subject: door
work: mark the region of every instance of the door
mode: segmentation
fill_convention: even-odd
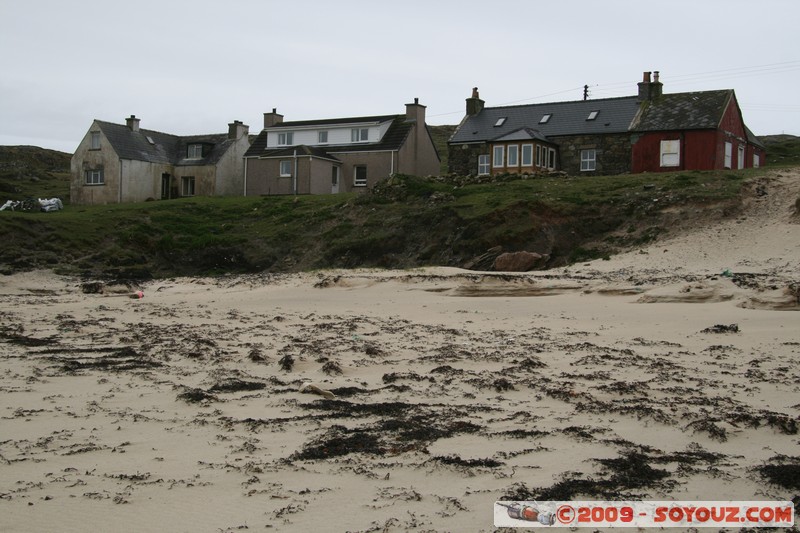
[[[339,192],[339,167],[333,164],[332,168],[331,181],[331,194],[335,194]]]
[[[161,179],[161,198],[162,200],[170,198],[170,175],[167,173],[163,173]]]

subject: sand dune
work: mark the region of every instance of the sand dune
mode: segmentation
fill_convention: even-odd
[[[555,271],[508,275],[438,268],[403,271],[345,271],[152,281],[141,286],[105,287],[40,271],[0,277],[0,428],[0,530],[9,531],[491,531],[495,499],[573,499],[790,500],[798,495],[800,398],[800,316],[796,290],[800,275],[800,228],[790,210],[800,191],[798,173],[774,173],[763,182],[768,195],[752,198],[744,214],[714,226],[680,230],[651,248]],[[124,297],[142,289],[142,299]]]

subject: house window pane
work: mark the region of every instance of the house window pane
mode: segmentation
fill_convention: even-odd
[[[200,159],[203,157],[202,152],[202,145],[198,144],[193,144],[188,146],[188,159]]]
[[[665,140],[660,142],[660,158],[662,167],[676,167],[680,165],[680,140]]]
[[[100,185],[104,184],[103,170],[87,170],[85,173],[85,185]]]
[[[753,168],[759,168],[760,166],[760,157],[758,154],[754,154],[753,157]]]
[[[522,145],[522,166],[533,166],[533,145]]]
[[[742,144],[738,148],[737,168],[739,169],[743,169],[744,168],[745,158],[745,148]]]
[[[284,133],[278,133],[278,145],[293,145],[293,132],[286,132]]]
[[[592,149],[581,150],[581,171],[592,171],[596,170],[596,150]]]
[[[507,148],[508,151],[507,156],[507,167],[515,167],[519,165],[518,157],[519,155],[519,145],[509,145]]]
[[[354,186],[363,187],[367,186],[367,167],[361,165],[354,168]]]
[[[492,166],[496,168],[503,167],[504,165],[504,146],[495,146],[493,149],[493,161]]]
[[[368,141],[368,135],[369,131],[368,128],[355,128],[351,130],[351,142],[364,142]]]
[[[182,190],[182,196],[193,196],[195,193],[195,178],[192,176],[186,176],[181,178]]]
[[[292,177],[292,161],[288,160],[280,161],[280,177]]]
[[[98,132],[92,132],[91,135],[91,149],[100,149],[100,133]]]
[[[542,153],[542,147],[538,145],[536,147],[536,166],[539,167],[543,166],[542,163],[542,159],[541,155]]]
[[[318,143],[323,144],[328,143],[328,131],[320,131],[318,134]]]
[[[478,156],[478,175],[488,175],[490,172],[490,158],[489,154],[482,154]]]

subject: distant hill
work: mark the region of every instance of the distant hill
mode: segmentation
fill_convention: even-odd
[[[766,164],[769,166],[777,166],[796,165],[800,164],[800,137],[785,134],[771,135],[758,137],[765,144],[767,151],[767,160]]]
[[[28,198],[47,198],[58,197],[67,202],[69,195],[70,163],[72,155],[65,153],[33,146],[0,146],[0,205],[7,200],[22,200]]]

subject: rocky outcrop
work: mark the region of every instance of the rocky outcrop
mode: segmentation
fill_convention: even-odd
[[[500,254],[494,261],[494,270],[504,272],[524,272],[532,270],[536,268],[541,268],[550,257],[547,255],[542,255],[534,252],[522,251],[517,252],[509,252]]]

